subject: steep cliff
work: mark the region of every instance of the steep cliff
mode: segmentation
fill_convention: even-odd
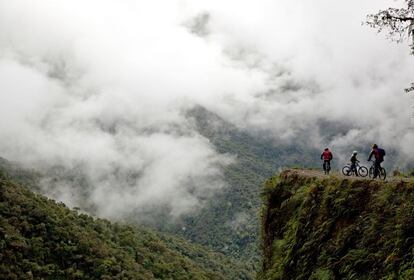
[[[262,270],[259,274],[258,279],[414,279],[414,181],[407,179],[392,179],[386,182],[363,179],[349,179],[338,176],[323,177],[313,171],[289,170],[267,180],[263,192],[264,205],[262,211],[262,251],[263,255]]]

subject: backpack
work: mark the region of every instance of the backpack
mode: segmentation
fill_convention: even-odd
[[[386,154],[384,149],[380,148],[378,148],[378,152],[381,158],[383,158]]]

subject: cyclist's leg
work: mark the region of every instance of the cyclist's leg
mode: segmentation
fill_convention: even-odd
[[[353,169],[355,176],[359,176],[358,173],[358,169],[356,163],[353,163]]]
[[[384,161],[378,161],[378,176],[381,176],[383,168],[382,169],[381,163]]]
[[[350,175],[353,171],[354,173],[355,166],[352,162],[351,165],[349,169],[348,170],[348,175]]]
[[[330,160],[328,160],[327,163],[327,170],[328,174],[331,168],[330,165]]]
[[[377,160],[375,160],[374,165],[374,177],[372,178],[376,178],[378,176],[381,169],[380,162]]]

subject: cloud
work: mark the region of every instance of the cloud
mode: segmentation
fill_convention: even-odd
[[[391,44],[361,24],[366,14],[387,6],[389,1],[374,1],[333,3],[327,0],[303,1],[158,1],[77,0],[61,2],[42,0],[32,3],[22,0],[0,2],[0,155],[30,166],[37,166],[50,175],[44,183],[49,193],[73,206],[82,205],[85,195],[95,212],[108,217],[122,217],[135,210],[138,214],[163,205],[173,217],[192,211],[225,186],[221,169],[235,159],[231,155],[219,155],[208,140],[200,136],[186,116],[186,111],[197,105],[203,106],[243,129],[253,133],[265,133],[279,142],[295,141],[308,147],[333,146],[341,155],[346,156],[349,145],[360,146],[375,141],[398,152],[398,164],[406,165],[414,160],[411,144],[414,135],[411,116],[413,100],[402,91],[411,82],[414,65],[406,46]],[[69,174],[58,179],[61,170]]]
[[[411,97],[403,92],[404,85],[409,85],[414,71],[414,61],[407,46],[392,44],[361,23],[367,14],[388,6],[388,1],[366,1],[362,3],[355,1],[339,3],[322,0],[309,2],[297,0],[298,1],[261,1],[260,3],[248,1],[239,4],[234,1],[210,1],[201,8],[210,14],[210,34],[208,40],[215,38],[239,65],[244,65],[248,70],[255,69],[267,74],[264,83],[267,87],[250,93],[251,98],[242,100],[236,97],[236,106],[224,104],[221,113],[242,127],[251,130],[265,130],[279,140],[303,139],[307,144],[316,147],[331,145],[342,154],[349,150],[349,146],[378,142],[389,148],[399,152],[397,161],[412,162],[414,158],[406,139],[414,134],[411,116],[413,101]],[[327,121],[335,124],[325,128],[320,126]]]
[[[185,23],[185,25],[189,30],[192,33],[197,35],[201,37],[205,37],[209,35],[208,24],[210,19],[210,15],[207,13],[201,13],[199,14],[193,18],[192,18]]]

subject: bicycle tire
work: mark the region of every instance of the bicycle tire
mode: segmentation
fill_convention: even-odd
[[[383,180],[387,179],[386,178],[386,170],[383,168],[382,167],[379,173],[379,178]]]
[[[366,177],[367,176],[369,172],[367,168],[364,166],[360,166],[360,168],[358,170],[358,175],[362,177]]]
[[[345,176],[350,176],[351,174],[350,167],[349,165],[345,165],[342,169],[342,174]]]
[[[374,168],[372,165],[369,170],[369,178],[371,178],[372,179],[374,175]]]

